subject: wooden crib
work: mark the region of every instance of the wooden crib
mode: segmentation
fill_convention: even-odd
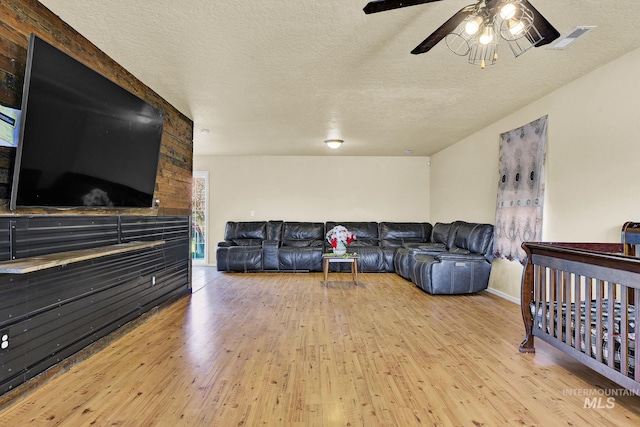
[[[521,352],[535,352],[534,337],[539,338],[571,356],[622,386],[640,395],[640,357],[640,344],[635,338],[635,319],[640,319],[640,258],[635,257],[637,248],[640,244],[640,224],[629,222],[622,227],[622,243],[524,243],[523,247],[527,254],[527,260],[523,274],[521,293],[521,307],[525,330],[525,338],[520,347]]]

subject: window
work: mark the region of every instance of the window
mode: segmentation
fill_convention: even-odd
[[[192,219],[191,242],[191,256],[193,264],[207,264],[207,246],[206,242],[207,230],[208,171],[194,171],[193,175],[192,198]]]

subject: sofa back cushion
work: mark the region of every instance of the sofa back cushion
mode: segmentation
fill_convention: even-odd
[[[323,245],[324,237],[324,223],[308,222],[284,222],[282,229],[282,245],[285,246],[303,247],[312,246],[314,247]]]
[[[235,222],[231,221],[226,223],[225,232],[225,240],[243,242],[255,240],[260,241],[267,239],[266,225],[266,221],[244,222]]]
[[[453,223],[444,223],[438,222],[433,226],[431,234],[430,242],[434,243],[438,243],[448,245],[449,241],[450,234]]]
[[[466,250],[473,253],[480,254],[486,254],[490,250],[493,239],[493,226],[490,224],[466,223],[460,223],[456,229],[451,250],[452,249],[459,249]]]
[[[380,246],[389,247],[399,247],[406,243],[424,243],[429,242],[430,236],[432,232],[432,225],[429,223],[403,222],[381,222],[379,226],[380,242]]]
[[[379,242],[378,227],[378,222],[344,222],[328,221],[326,224],[326,232],[330,231],[334,226],[341,225],[345,227],[350,231],[355,234],[356,240],[350,246],[378,246]]]
[[[280,241],[282,237],[282,232],[284,221],[276,220],[271,220],[266,224],[267,240],[276,241]]]

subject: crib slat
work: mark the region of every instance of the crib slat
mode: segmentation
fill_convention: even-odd
[[[535,266],[537,267],[536,271],[537,275],[535,285],[533,286],[539,286],[540,294],[540,304],[535,307],[541,309],[542,330],[546,333],[550,332],[547,328],[548,303],[547,296],[547,285],[548,287],[547,274],[548,270],[540,266]]]
[[[623,285],[620,285],[621,289],[620,302],[621,307],[620,312],[620,372],[626,376],[628,375],[628,303],[628,296],[627,287]],[[612,339],[609,340],[613,344],[616,342]]]
[[[581,351],[581,336],[580,338],[581,312],[582,301],[581,294],[580,283],[583,277],[579,275],[574,275],[574,295],[575,307],[573,319],[574,342],[574,346],[577,350]]]
[[[592,319],[591,314],[591,303],[593,296],[592,291],[592,284],[593,278],[589,277],[586,278],[585,303],[585,321],[584,326],[585,353],[591,357],[593,356],[592,348],[591,333],[591,323]]]
[[[596,291],[596,308],[595,327],[596,335],[595,339],[596,353],[596,360],[602,363],[603,357],[603,336],[602,325],[603,321],[602,314],[602,309],[604,286],[604,281],[599,279],[598,284],[598,288]]]
[[[555,315],[556,317],[554,304],[557,300],[556,296],[557,294],[556,290],[557,284],[557,273],[555,269],[549,269],[550,286],[549,311],[548,319],[549,323],[548,329],[548,333],[553,336],[556,336]]]
[[[615,366],[615,354],[614,321],[615,290],[615,284],[608,282],[607,287],[608,291],[607,312],[607,342],[607,363],[609,367],[613,369]]]
[[[563,272],[559,270],[556,270],[556,294],[555,292],[556,310],[555,314],[556,322],[556,338],[562,341],[562,301],[563,297],[562,286],[562,278]]]
[[[633,304],[635,308],[633,331],[634,353],[633,351],[634,364],[633,362],[634,368],[633,370],[636,381],[640,382],[640,357],[638,357],[640,354],[640,343],[637,336],[638,330],[638,321],[640,318],[640,292],[634,289],[633,297],[634,301]]]
[[[562,284],[564,292],[564,308],[565,312],[564,325],[564,340],[566,344],[570,346],[572,345],[571,322],[572,318],[571,307],[571,288],[570,283],[571,273],[563,271],[562,274]]]
[[[581,326],[582,323],[581,316],[583,301],[581,290],[581,281],[583,280],[583,276],[579,275],[574,275],[574,287],[575,313],[573,325],[574,333],[574,345],[577,350],[582,351]]]

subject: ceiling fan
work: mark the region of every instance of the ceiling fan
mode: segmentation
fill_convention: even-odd
[[[533,47],[537,47],[550,43],[561,35],[531,4],[528,0],[480,0],[462,8],[410,52],[414,54],[426,53],[444,38],[451,51],[460,56],[469,55],[469,63],[481,65],[482,69],[487,64],[494,64],[497,60],[498,35],[507,42],[516,57]],[[363,9],[366,14],[374,13],[438,1],[441,0],[375,0],[369,2]]]

